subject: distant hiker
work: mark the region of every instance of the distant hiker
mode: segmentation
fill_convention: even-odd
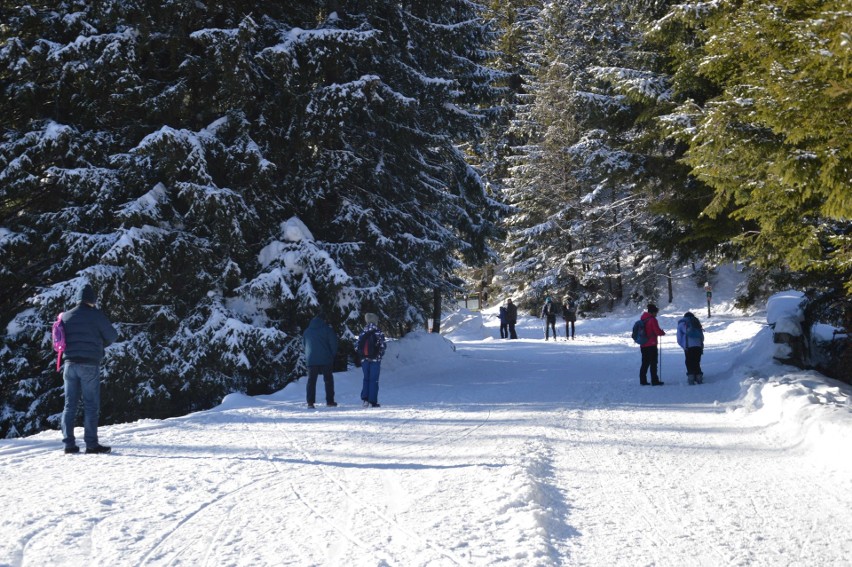
[[[566,325],[566,338],[575,339],[575,324],[577,317],[577,307],[576,303],[571,296],[567,296],[564,301],[562,314]]]
[[[334,407],[338,405],[335,400],[333,369],[333,364],[338,348],[338,339],[332,328],[326,323],[323,313],[318,313],[310,322],[303,334],[303,342],[305,354],[306,365],[308,369],[307,394],[307,408],[314,408],[316,400],[316,386],[319,373],[323,374],[327,406]]]
[[[106,315],[96,307],[96,295],[90,284],[84,284],[77,293],[78,305],[60,316],[65,328],[66,345],[63,379],[65,400],[61,423],[65,453],[74,454],[80,452],[75,440],[74,427],[78,407],[82,398],[83,411],[84,437],[87,454],[110,453],[111,447],[100,444],[98,438],[98,427],[100,400],[100,364],[104,356],[104,348],[116,341],[118,334]]]
[[[548,296],[546,299],[541,311],[541,318],[544,319],[545,325],[545,340],[549,339],[550,330],[552,330],[555,341],[557,337],[555,326],[557,314],[561,310],[557,304]]]
[[[658,337],[666,334],[660,327],[657,321],[656,316],[658,312],[658,307],[652,303],[647,306],[647,311],[641,315],[640,320],[644,322],[644,328],[647,339],[640,347],[642,358],[639,376],[641,385],[648,385],[647,374],[649,367],[651,374],[651,385],[656,386],[665,384],[659,379],[657,358],[658,354]]]
[[[701,369],[700,363],[703,352],[704,340],[704,336],[703,329],[700,322],[693,313],[687,311],[682,319],[678,320],[677,333],[677,340],[678,344],[685,351],[685,363],[687,372],[688,382],[690,385],[703,383],[703,373]]]
[[[509,339],[516,339],[518,338],[516,333],[515,326],[517,322],[517,306],[513,302],[510,297],[507,301],[506,311],[507,313],[507,322],[509,333]]]
[[[505,339],[509,337],[508,324],[508,316],[507,307],[505,303],[499,307],[500,334],[501,339]]]
[[[361,365],[363,372],[363,382],[361,394],[361,399],[365,407],[381,407],[378,402],[379,378],[381,367],[381,361],[386,349],[386,339],[382,331],[377,327],[378,315],[371,313],[365,313],[365,319],[366,325],[359,336],[356,347],[361,358]]]

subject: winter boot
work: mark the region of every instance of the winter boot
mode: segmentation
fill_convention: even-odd
[[[703,373],[700,373],[695,375],[695,379],[697,384],[703,384]]]
[[[694,385],[696,382],[696,375],[692,374],[689,374],[687,375],[688,379],[688,384],[690,385]]]

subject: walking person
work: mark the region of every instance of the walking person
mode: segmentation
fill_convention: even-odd
[[[96,305],[96,298],[94,290],[90,284],[84,284],[77,293],[78,305],[60,316],[65,329],[66,348],[64,352],[65,359],[63,377],[65,399],[61,423],[65,454],[80,453],[75,438],[74,428],[78,407],[82,399],[83,410],[84,438],[87,454],[110,453],[111,447],[99,444],[98,431],[100,396],[100,364],[104,356],[104,349],[117,340],[118,334],[108,318]]]
[[[548,296],[542,308],[541,317],[545,322],[545,341],[549,339],[550,330],[552,329],[554,340],[556,340],[557,336],[555,327],[557,312],[560,310],[556,303]]]
[[[566,326],[566,339],[575,339],[575,324],[577,317],[577,308],[576,303],[571,296],[566,296],[563,306],[563,316]]]
[[[386,349],[386,339],[384,333],[377,327],[378,315],[371,313],[365,313],[365,319],[366,325],[359,336],[357,344],[358,355],[362,358],[361,363],[363,374],[363,381],[361,395],[361,399],[365,407],[381,407],[378,402],[379,378],[381,367],[381,361]]]
[[[324,316],[320,311],[310,322],[303,334],[303,342],[308,376],[306,398],[308,408],[314,408],[316,400],[316,388],[319,373],[323,375],[326,398],[326,406],[336,408],[333,371],[333,364],[338,348],[338,339],[332,328],[325,320]]]
[[[690,312],[686,312],[683,318],[678,321],[677,332],[677,340],[678,344],[684,351],[688,382],[689,385],[699,384],[703,384],[703,374],[700,364],[701,358],[703,354],[704,338],[703,328],[700,322],[694,314]]]
[[[508,316],[506,304],[499,306],[500,335],[500,339],[505,339],[509,337],[508,324]]]
[[[509,339],[518,339],[516,332],[515,327],[517,323],[517,306],[513,302],[510,297],[507,301],[506,312],[507,310],[507,322],[509,334]]]
[[[647,376],[648,371],[650,368],[651,378],[650,386],[660,386],[664,384],[660,379],[658,373],[658,364],[657,360],[658,352],[658,337],[665,335],[665,333],[660,327],[656,318],[658,311],[658,307],[652,303],[647,306],[647,310],[639,319],[644,322],[644,327],[647,340],[640,345],[642,361],[639,376],[641,385],[648,385]]]

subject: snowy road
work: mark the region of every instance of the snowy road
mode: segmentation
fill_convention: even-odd
[[[852,554],[852,465],[847,454],[832,453],[832,442],[852,430],[847,389],[801,374],[770,376],[791,369],[753,361],[759,354],[741,354],[761,326],[757,320],[717,318],[707,325],[709,345],[703,364],[708,383],[690,388],[682,377],[682,357],[669,336],[663,346],[663,388],[638,386],[638,353],[626,335],[630,320],[583,321],[577,341],[553,343],[536,338],[535,321],[521,329],[521,341],[471,337],[494,329],[471,320],[455,338],[455,353],[436,335],[419,334],[396,343],[383,368],[379,409],[366,409],[357,404],[360,380],[356,372],[337,375],[339,408],[304,409],[302,383],[261,399],[232,394],[215,410],[163,421],[150,420],[102,428],[101,436],[116,452],[105,456],[63,455],[56,430],[24,439],[0,441],[0,508],[0,565],[162,566],[169,565],[338,565],[342,566],[563,565],[850,565]],[[818,412],[790,414],[790,399],[818,408]],[[672,329],[674,319],[662,318],[664,328]],[[753,375],[751,389],[740,386]]]

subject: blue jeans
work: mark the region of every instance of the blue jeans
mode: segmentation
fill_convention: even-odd
[[[78,406],[82,397],[84,416],[84,440],[87,447],[92,448],[98,446],[98,427],[100,396],[100,379],[99,364],[83,364],[66,361],[64,368],[64,380],[65,402],[62,417],[62,425],[63,441],[66,447],[76,445],[74,430]]]
[[[379,402],[377,400],[379,385],[379,378],[381,361],[375,361],[366,359],[362,361],[363,379],[363,384],[360,398],[374,404]]]

